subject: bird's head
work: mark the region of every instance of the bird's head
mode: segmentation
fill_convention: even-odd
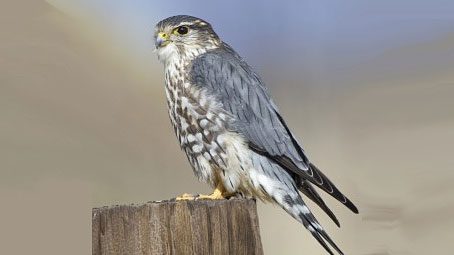
[[[158,57],[164,64],[173,58],[192,58],[211,49],[218,47],[221,42],[209,23],[201,19],[195,17],[184,15],[180,15],[167,18],[156,24],[155,31],[155,44]]]

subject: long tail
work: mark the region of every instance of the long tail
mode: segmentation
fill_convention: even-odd
[[[279,165],[265,157],[260,155],[254,155],[253,160],[255,171],[250,172],[250,176],[253,186],[263,194],[273,201],[299,222],[303,224],[311,233],[316,240],[324,247],[329,254],[334,255],[330,248],[330,246],[336,250],[339,254],[343,255],[343,253],[328,235],[316,219],[301,197],[297,189],[298,185],[292,177]],[[321,199],[312,187],[308,186],[310,188],[306,189],[311,199],[320,200],[318,204],[320,203]],[[333,216],[335,218],[331,211],[329,211]]]
[[[305,203],[295,189],[294,194],[283,196],[285,197],[274,196],[274,198],[279,205],[288,213],[294,218],[305,226],[311,233],[316,240],[332,255],[334,254],[329,247],[328,244],[336,250],[339,254],[343,255],[343,253],[340,249],[329,236],[319,223]]]
[[[285,184],[278,181],[274,181],[273,185],[261,185],[261,187],[274,201],[277,204],[285,210],[289,214],[299,222],[303,224],[311,233],[316,240],[322,245],[329,254],[334,255],[330,248],[328,244],[336,250],[339,254],[343,255],[343,253],[340,249],[329,236],[319,223],[305,203],[296,189],[296,187],[292,188]]]

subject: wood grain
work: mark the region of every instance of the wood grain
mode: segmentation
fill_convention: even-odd
[[[118,254],[247,254],[263,254],[260,237],[258,220],[255,200],[233,198],[228,200],[171,201],[151,202],[140,205],[125,205],[96,208],[92,210],[92,251],[93,255]]]

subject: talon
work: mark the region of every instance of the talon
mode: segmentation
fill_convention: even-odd
[[[177,200],[175,201],[195,200],[196,198],[197,197],[191,194],[185,193],[175,198]]]
[[[226,192],[223,192],[218,186],[213,192],[212,194],[208,195],[202,195],[202,194],[197,197],[196,200],[203,199],[215,200],[226,199],[230,197],[232,195]]]

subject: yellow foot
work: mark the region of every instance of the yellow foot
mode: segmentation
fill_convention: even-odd
[[[218,188],[216,188],[213,192],[212,194],[208,195],[200,195],[195,199],[204,199],[217,200],[229,198],[232,195],[230,194],[222,191]]]
[[[176,201],[191,200],[195,200],[196,198],[197,197],[191,194],[185,193],[180,196],[176,197]]]

